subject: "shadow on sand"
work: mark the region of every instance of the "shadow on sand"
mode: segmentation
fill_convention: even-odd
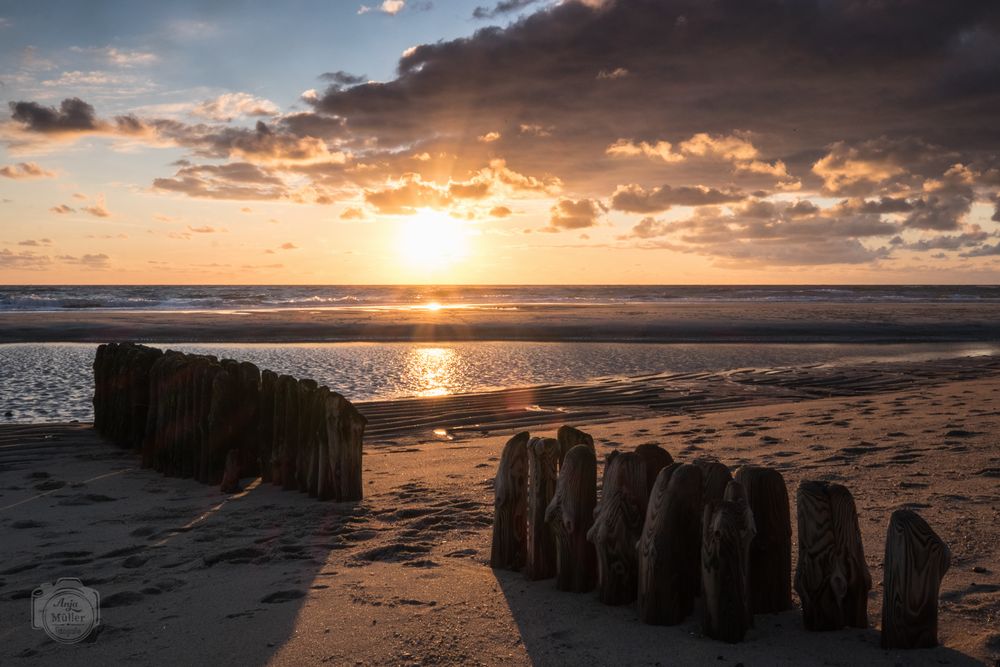
[[[337,573],[327,566],[330,552],[355,546],[363,537],[367,511],[363,503],[326,503],[255,480],[243,480],[245,491],[231,496],[188,479],[168,479],[152,471],[138,469],[134,455],[105,445],[92,431],[70,426],[61,431],[48,424],[45,439],[34,439],[29,429],[0,433],[0,530],[4,536],[0,564],[0,664],[22,658],[24,664],[59,662],[63,665],[122,664],[266,664],[295,633],[296,620],[312,592],[328,587]],[[74,577],[101,593],[101,623],[83,643],[62,646],[31,627],[31,590],[62,577]]]
[[[754,627],[741,644],[727,644],[702,636],[700,601],[695,613],[680,625],[671,627],[644,625],[639,622],[634,604],[612,607],[601,604],[594,593],[579,594],[556,591],[554,579],[532,582],[517,572],[494,570],[494,576],[507,601],[527,652],[534,665],[825,665],[930,665],[977,666],[983,663],[948,647],[914,651],[884,651],[879,646],[879,632],[873,628],[863,630],[849,629],[833,632],[805,632],[798,609],[774,615],[756,615]]]

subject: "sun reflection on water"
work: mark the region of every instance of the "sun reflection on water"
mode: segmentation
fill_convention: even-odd
[[[414,385],[419,387],[416,395],[424,397],[440,396],[452,393],[451,387],[455,386],[457,369],[457,355],[454,349],[441,347],[423,347],[412,350],[406,365],[407,372],[411,377]]]

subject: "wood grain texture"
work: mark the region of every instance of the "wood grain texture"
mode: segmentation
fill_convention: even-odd
[[[635,452],[644,462],[646,473],[646,495],[648,496],[652,489],[661,470],[673,464],[674,462],[673,458],[668,451],[658,445],[652,444],[644,444],[636,447]]]
[[[597,493],[596,457],[591,442],[576,445],[567,451],[561,467],[554,497],[547,508],[545,519],[555,537],[557,560],[556,587],[560,590],[575,592],[587,592],[593,589],[597,580],[597,565],[595,548],[587,539],[587,533],[593,524]]]
[[[846,487],[822,481],[807,481],[801,483],[796,494],[799,557],[795,574],[795,589],[801,599],[804,627],[809,630],[835,630],[846,626],[864,628],[868,626],[867,597],[873,583],[865,559],[854,499]]]
[[[702,474],[699,468],[690,464],[673,464],[660,470],[650,494],[641,538],[638,545],[638,605],[639,619],[644,623],[662,625],[675,625],[681,623],[694,610],[694,601],[699,592],[701,571],[700,552],[702,509]]]
[[[491,567],[516,570],[522,567],[527,559],[527,537],[526,530],[527,514],[528,444],[530,437],[529,432],[520,432],[512,437],[505,445],[502,451],[495,478],[494,517],[490,563]]]
[[[791,608],[791,531],[790,510],[787,489],[781,473],[775,469],[757,466],[742,466],[736,471],[735,480],[743,486],[755,521],[756,534],[750,546],[749,567],[751,609],[753,613],[777,613]]]
[[[897,510],[891,515],[885,544],[881,644],[884,649],[905,649],[928,648],[937,646],[938,600],[941,581],[951,565],[951,551],[921,516],[910,510]]]
[[[749,557],[750,545],[756,532],[753,515],[749,508],[742,484],[732,480],[727,486],[722,499],[709,501],[704,505],[701,561],[705,608],[703,619],[703,630],[707,636],[730,643],[741,642],[754,621],[750,606]]]
[[[528,445],[527,559],[525,573],[529,579],[536,580],[552,577],[556,574],[556,552],[555,537],[545,521],[546,510],[555,494],[558,478],[560,451],[559,442],[553,438],[530,438]]]
[[[559,443],[560,453],[560,467],[565,457],[572,448],[578,445],[582,444],[594,451],[594,440],[591,435],[581,430],[569,425],[563,425],[558,429],[556,438]]]
[[[595,512],[595,521],[586,537],[595,545],[598,561],[598,588],[600,601],[610,605],[628,604],[637,598],[638,566],[637,543],[641,533],[645,517],[648,494],[646,464],[636,452],[623,453],[615,451],[607,457],[604,471],[602,496]]]

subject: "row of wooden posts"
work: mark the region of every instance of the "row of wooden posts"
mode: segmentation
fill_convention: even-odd
[[[258,477],[288,489],[297,489],[324,500],[353,501],[362,499],[362,442],[366,420],[347,399],[310,379],[301,380],[258,368],[252,363],[158,349],[131,343],[99,345],[94,362],[94,428],[121,446],[141,451],[142,464],[170,476],[189,477],[208,484],[220,484],[227,493],[238,490],[240,477]]]
[[[769,467],[741,466],[733,476],[724,464],[707,458],[678,464],[664,448],[647,443],[630,452],[613,452],[606,458],[601,499],[597,501],[597,463],[592,436],[570,426],[562,426],[554,438],[533,438],[525,431],[509,439],[502,452],[495,482],[495,516],[490,566],[524,571],[531,580],[555,577],[558,590],[585,592],[597,589],[601,601],[612,606],[636,602],[641,622],[675,626],[694,612],[695,598],[703,595],[703,632],[727,643],[741,641],[753,623],[753,614],[782,612],[792,607],[791,522],[787,488],[780,472]],[[794,577],[806,630],[832,630],[848,627],[868,628],[867,596],[873,584],[865,559],[855,503],[847,487],[822,481],[802,481],[796,496],[799,557]],[[937,645],[937,611],[940,582],[950,565],[950,550],[918,514],[900,509],[891,515],[885,548],[881,642],[884,649],[926,648]]]

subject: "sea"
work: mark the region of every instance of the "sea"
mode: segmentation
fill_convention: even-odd
[[[150,286],[0,286],[0,312],[92,310],[215,311],[338,308],[383,308],[419,306],[431,303],[447,305],[512,306],[542,304],[633,304],[675,302],[821,302],[837,303],[1000,302],[1000,286],[672,286],[642,286],[626,285],[598,286],[498,286],[456,285],[434,286]]]
[[[1000,342],[868,344],[858,343],[760,343],[755,345],[678,343],[531,342],[379,343],[370,342],[238,344],[222,342],[182,343],[166,340],[147,343],[158,347],[245,360],[280,373],[312,378],[356,401],[428,396],[541,384],[584,382],[599,377],[678,372],[713,372],[735,369],[943,358],[1000,354]],[[1000,303],[1000,286],[379,286],[0,286],[0,312],[91,311],[221,312],[296,309],[361,309],[384,310],[429,306],[491,306],[507,309],[539,304],[621,305],[670,302],[907,303]],[[96,343],[18,343],[0,344],[0,424],[91,420],[92,364]]]

